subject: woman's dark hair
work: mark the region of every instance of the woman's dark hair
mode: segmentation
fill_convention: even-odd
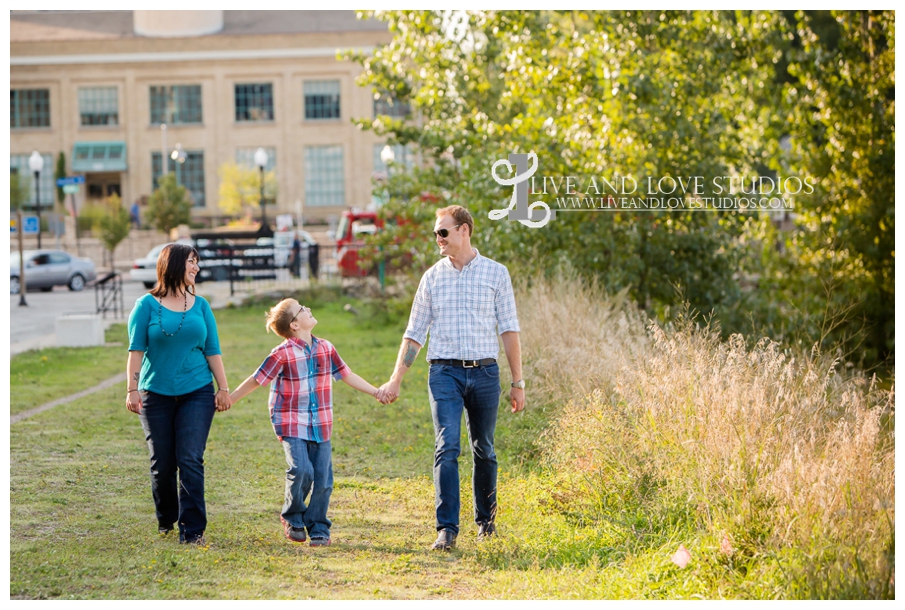
[[[196,259],[200,259],[198,252],[195,248],[189,245],[174,243],[164,247],[157,260],[157,286],[149,292],[152,296],[160,298],[172,293],[174,295],[185,288],[186,263],[190,255],[194,254]],[[190,292],[194,294],[193,286]]]

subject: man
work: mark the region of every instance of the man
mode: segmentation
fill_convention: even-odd
[[[522,378],[518,321],[510,276],[505,266],[482,256],[469,242],[475,226],[471,215],[460,205],[437,210],[434,234],[442,259],[425,272],[420,282],[392,377],[381,389],[386,399],[393,402],[398,396],[401,382],[426,340],[429,330],[431,338],[427,356],[430,366],[428,388],[435,433],[435,454],[434,473],[437,539],[431,547],[436,550],[454,549],[459,529],[459,485],[458,462],[462,413],[464,408],[474,463],[473,479],[475,515],[480,540],[495,534],[497,463],[493,445],[500,393],[497,332],[501,337],[512,376],[510,400],[513,413],[521,411],[525,404],[524,382]]]

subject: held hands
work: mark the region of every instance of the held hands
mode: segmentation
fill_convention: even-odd
[[[215,403],[217,412],[222,412],[228,410],[232,405],[232,400],[230,395],[227,389],[223,389],[218,391],[215,395]]]
[[[379,388],[375,397],[383,404],[389,404],[397,400],[399,396],[400,384],[391,380],[384,384]]]

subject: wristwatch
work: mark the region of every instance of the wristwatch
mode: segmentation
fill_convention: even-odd
[[[512,388],[523,389],[525,388],[525,382],[523,379],[516,382],[512,382],[511,385]]]

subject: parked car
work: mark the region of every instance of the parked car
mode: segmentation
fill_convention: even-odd
[[[94,281],[97,277],[94,262],[87,258],[74,257],[65,252],[57,250],[30,250],[24,252],[24,256],[26,268],[26,286],[39,288],[43,291],[51,291],[55,285],[67,285],[71,291],[81,291],[89,281]],[[10,258],[10,294],[18,294],[20,290],[20,261],[18,252],[12,252]]]
[[[157,260],[162,250],[167,244],[161,244],[154,247],[145,257],[135,260],[130,275],[131,279],[142,282],[146,288],[151,289],[156,285],[157,279],[157,271],[156,273]]]

